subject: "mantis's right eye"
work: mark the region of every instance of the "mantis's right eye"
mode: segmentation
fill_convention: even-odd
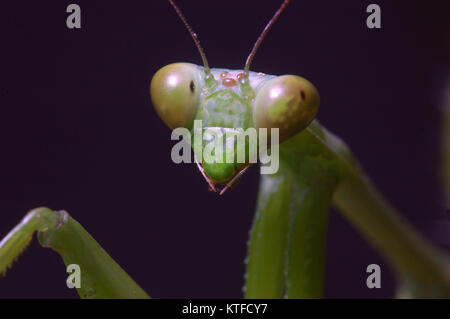
[[[309,125],[316,115],[320,104],[320,97],[315,87],[307,80],[298,76],[292,75],[283,75],[268,80],[257,93],[254,104],[253,117],[253,121],[256,128],[269,128],[268,135],[270,135],[270,129],[275,128],[279,128],[279,141],[282,142],[297,134]]]
[[[150,86],[150,93],[153,105],[159,116],[169,128],[174,129],[179,127],[190,128],[197,111],[200,99],[200,87],[201,73],[196,65],[187,63],[175,63],[166,66],[157,71],[153,77]]]

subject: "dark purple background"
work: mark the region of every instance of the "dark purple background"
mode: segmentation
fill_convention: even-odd
[[[235,190],[222,197],[207,191],[207,186],[194,165],[175,165],[170,158],[170,132],[157,117],[150,102],[147,86],[157,69],[171,62],[201,62],[190,36],[166,1],[17,1],[1,4],[0,115],[0,237],[4,236],[31,208],[42,206],[69,211],[152,297],[241,297],[246,245],[256,199],[258,171],[254,166]],[[367,1],[297,1],[291,4],[265,40],[252,65],[253,70],[273,74],[296,74],[306,77],[318,87],[322,100],[319,118],[324,125],[348,142],[368,173],[383,192],[408,219],[423,230],[426,222],[439,216],[437,174],[438,103],[449,62],[448,1],[374,1],[382,7],[382,30],[370,30],[365,26]],[[242,68],[255,39],[279,5],[281,1],[196,1],[178,0],[179,5],[199,35],[212,67]],[[392,297],[394,284],[393,277],[382,260],[338,213],[331,211],[328,240],[325,297]],[[77,297],[76,292],[65,287],[66,273],[59,256],[50,250],[40,248],[35,239],[4,279],[0,279],[0,297]],[[66,7],[71,2],[80,3],[82,11],[82,30],[66,29]],[[378,263],[382,268],[382,289],[370,290],[365,285],[367,264]]]

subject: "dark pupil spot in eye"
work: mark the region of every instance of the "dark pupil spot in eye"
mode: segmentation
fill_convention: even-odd
[[[194,83],[191,79],[189,86],[191,93],[194,93],[195,87]]]
[[[301,88],[300,93],[302,100],[305,100],[306,99],[306,95],[304,91],[304,89],[303,91]]]

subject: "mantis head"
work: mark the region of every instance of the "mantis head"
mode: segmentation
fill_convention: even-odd
[[[223,193],[237,182],[258,152],[244,142],[244,156],[240,158],[235,140],[245,140],[249,128],[254,128],[257,135],[263,129],[267,129],[266,139],[271,136],[272,129],[278,129],[279,143],[283,142],[306,128],[316,115],[320,104],[319,94],[314,86],[306,79],[293,75],[274,76],[249,71],[250,64],[263,38],[290,0],[285,0],[256,42],[243,70],[210,69],[198,39],[175,4],[169,0],[191,34],[203,59],[204,67],[188,63],[172,63],[158,70],[153,77],[150,86],[150,93],[153,105],[158,115],[169,128],[174,129],[181,127],[190,130],[195,135],[199,128],[193,123],[201,123],[201,147],[195,147],[195,141],[192,143],[197,164],[201,172],[207,181],[211,190]],[[212,148],[211,157],[208,161],[205,152],[208,148]],[[224,147],[214,149],[210,146],[219,144]],[[206,161],[200,161],[204,156]]]

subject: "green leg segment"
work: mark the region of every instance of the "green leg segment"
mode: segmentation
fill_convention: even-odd
[[[34,232],[38,230],[38,237],[40,244],[44,247],[51,248],[60,254],[66,266],[76,264],[80,267],[81,275],[81,288],[76,288],[81,298],[150,298],[106,252],[89,234],[84,228],[65,211],[53,211],[47,208],[37,208],[28,213],[18,225],[0,242],[0,272],[4,272],[25,248],[30,241]]]

